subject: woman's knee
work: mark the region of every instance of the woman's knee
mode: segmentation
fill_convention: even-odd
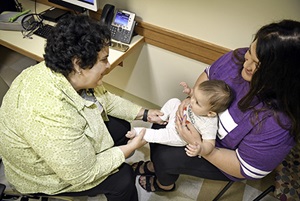
[[[109,121],[105,122],[106,126],[112,137],[114,141],[114,144],[118,146],[119,145],[123,145],[127,143],[128,142],[128,138],[125,137],[125,135],[131,128],[131,127],[130,123],[122,119],[117,118],[115,117],[109,116]]]
[[[108,178],[110,181],[110,185],[112,181],[114,183],[113,184],[109,190],[105,194],[108,200],[127,200],[137,200],[137,190],[135,184],[135,175],[130,165],[129,165],[125,163],[121,166],[120,165],[119,171],[113,175],[112,175]]]
[[[165,145],[155,144],[151,143],[150,145],[151,151],[151,159],[154,163],[155,165],[158,164],[163,167],[168,166],[174,167],[174,166],[182,157],[186,157],[185,154],[184,148],[182,147],[173,147]]]
[[[119,190],[121,197],[135,197],[137,192],[137,191],[135,183],[135,175],[133,170],[131,166],[125,163],[122,166],[122,172],[119,176],[119,182],[120,183],[116,184]]]
[[[122,192],[129,191],[136,189],[135,182],[135,175],[133,170],[131,166],[125,163],[119,168],[118,179],[118,183],[116,184],[118,189]]]

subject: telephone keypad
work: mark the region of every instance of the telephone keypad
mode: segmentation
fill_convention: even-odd
[[[119,26],[112,26],[114,25],[110,26],[111,36],[112,38],[125,43],[129,44],[130,42],[132,31],[129,31]]]

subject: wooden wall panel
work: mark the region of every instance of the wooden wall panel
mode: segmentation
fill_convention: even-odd
[[[140,35],[144,35],[146,43],[148,43],[162,48],[179,54],[195,60],[200,61],[204,63],[210,64],[220,57],[222,55],[230,50],[201,40],[182,34],[169,30],[149,24],[145,22],[139,22],[136,28],[136,32]]]

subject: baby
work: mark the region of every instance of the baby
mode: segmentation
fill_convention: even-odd
[[[218,127],[218,113],[225,111],[229,106],[234,98],[229,86],[225,82],[218,80],[207,80],[192,89],[184,82],[180,83],[184,88],[184,93],[191,95],[191,99],[190,103],[185,110],[185,115],[187,116],[187,120],[192,124],[201,135],[202,143],[196,146],[197,147],[193,152],[192,156],[197,156],[205,155],[211,152],[215,145],[215,141]],[[157,117],[163,122],[169,121],[165,129],[147,129],[144,138],[147,142],[163,144],[173,146],[184,146],[187,144],[179,135],[175,127],[176,114],[178,107],[181,103],[180,99],[174,98],[166,102],[161,110],[165,115]],[[135,127],[126,134],[126,137],[131,138],[138,134],[144,128],[140,127]]]

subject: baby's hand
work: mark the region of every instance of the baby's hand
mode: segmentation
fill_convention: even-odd
[[[193,145],[192,144],[188,144],[185,149],[187,155],[191,157],[199,156],[201,152],[201,146],[197,143]]]
[[[191,89],[186,82],[180,82],[180,84],[184,89],[183,88],[183,93],[186,93],[184,94],[190,95],[191,93]]]

